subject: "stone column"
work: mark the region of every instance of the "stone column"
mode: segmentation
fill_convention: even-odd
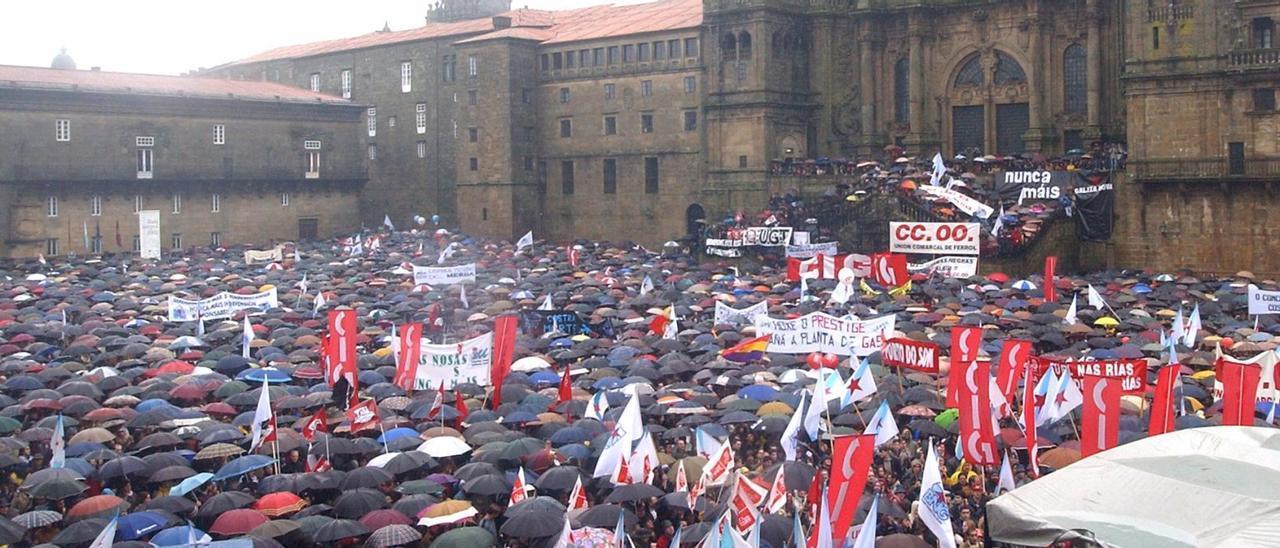
[[[1097,138],[1101,136],[1101,107],[1100,100],[1102,80],[1101,73],[1103,69],[1101,61],[1101,3],[1097,0],[1087,0],[1086,5],[1087,33],[1086,47],[1087,59],[1087,129],[1085,133],[1087,138]]]
[[[923,49],[924,35],[926,31],[922,12],[914,12],[910,15],[909,26],[909,74],[910,130],[906,140],[907,150],[915,155],[930,152],[937,147],[931,128],[926,127],[925,107],[926,103],[925,70],[925,58]]]
[[[863,36],[859,41],[859,70],[861,97],[860,123],[862,127],[862,131],[859,154],[873,155],[879,146],[885,145],[877,142],[880,134],[878,125],[877,112],[878,104],[877,95],[877,81],[874,66],[875,61],[873,49],[876,43],[869,36],[871,26],[869,22],[862,28]]]
[[[1045,150],[1047,142],[1052,140],[1044,112],[1049,83],[1048,78],[1050,72],[1045,61],[1045,39],[1040,14],[1033,11],[1026,23],[1029,40],[1031,68],[1029,91],[1029,128],[1023,139],[1028,150],[1034,152]]]

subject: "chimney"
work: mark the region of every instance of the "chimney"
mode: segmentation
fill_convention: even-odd
[[[512,23],[511,17],[506,15],[501,15],[492,17],[492,22],[494,29],[503,29],[510,28]]]

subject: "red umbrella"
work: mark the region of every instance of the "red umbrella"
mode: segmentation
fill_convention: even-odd
[[[83,420],[93,422],[101,422],[109,420],[118,419],[122,418],[122,414],[121,409],[104,407],[102,408],[95,409],[85,414],[82,418]]]
[[[359,522],[371,530],[376,530],[389,525],[413,525],[414,521],[400,511],[389,509],[382,509],[373,511],[360,518]]]
[[[181,361],[172,361],[162,365],[156,370],[156,374],[173,374],[184,375],[191,374],[194,369],[193,365],[189,363]]]
[[[1002,284],[1009,282],[1009,276],[1002,272],[995,272],[988,275],[987,279],[993,283]]]
[[[263,496],[258,501],[254,503],[253,508],[270,517],[278,517],[290,514],[298,511],[307,506],[306,502],[295,494],[288,492],[274,492]]]
[[[83,500],[75,504],[66,514],[66,518],[77,520],[112,515],[125,509],[128,505],[126,501],[113,495],[97,495]]]
[[[256,527],[268,521],[268,517],[258,510],[250,509],[237,509],[223,513],[218,517],[207,532],[227,537],[245,534]]]
[[[222,415],[233,416],[238,414],[238,411],[232,406],[224,402],[215,402],[204,405],[200,408],[202,412],[212,415]]]
[[[29,401],[23,405],[24,409],[29,410],[36,410],[34,409],[56,411],[62,409],[62,405],[56,400],[45,398],[39,398]]]

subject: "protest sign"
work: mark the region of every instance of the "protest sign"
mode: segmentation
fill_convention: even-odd
[[[198,319],[211,320],[231,318],[239,311],[247,310],[251,313],[261,313],[278,306],[277,290],[273,288],[267,291],[249,295],[245,295],[223,292],[206,299],[192,300],[169,296],[168,321],[178,322],[193,321]]]
[[[785,246],[792,240],[792,227],[748,227],[743,232],[743,245],[750,246],[764,246],[768,247],[777,246]]]
[[[921,190],[936,197],[944,199],[956,206],[956,208],[969,215],[975,216],[984,219],[989,218],[994,212],[994,208],[982,203],[975,199],[955,190],[938,186],[922,186]]]
[[[279,262],[283,260],[283,249],[281,245],[269,250],[244,250],[244,262],[247,264]]]
[[[704,247],[706,254],[716,256],[732,258],[741,257],[742,253],[740,248],[743,241],[735,239],[717,239],[707,238]]]
[[[1252,315],[1275,314],[1280,314],[1280,291],[1268,291],[1259,289],[1256,285],[1249,284],[1247,289],[1248,307],[1248,313]]]
[[[413,265],[414,285],[445,285],[458,284],[466,282],[474,282],[476,277],[476,270],[474,263],[447,267],[424,267]]]
[[[446,390],[455,388],[458,383],[469,383],[485,386],[490,385],[490,372],[493,355],[493,333],[485,334],[456,344],[429,344],[425,338],[421,343],[421,351],[414,383],[414,390],[436,390],[443,382]]]
[[[977,275],[978,257],[947,256],[938,258],[924,263],[908,263],[908,271],[912,273],[923,273],[927,275],[939,274],[946,278],[968,278]]]
[[[161,257],[160,214],[158,210],[144,210],[138,212],[139,226],[140,257],[144,259],[157,259]]]
[[[918,341],[902,338],[893,338],[885,342],[881,355],[882,362],[885,366],[896,367],[903,367],[930,374],[937,374],[939,370],[939,346],[935,343]]]
[[[890,222],[890,251],[895,253],[949,255],[978,255],[980,251],[979,241],[980,225],[976,223],[926,222]]]
[[[822,242],[824,243],[810,244],[787,245],[785,255],[790,258],[808,259],[820,254],[827,256],[834,256],[838,254],[838,242]]]
[[[717,300],[715,306],[714,321],[715,325],[727,324],[748,325],[753,325],[757,317],[763,316],[767,316],[768,311],[767,302],[761,302],[742,309],[735,309]]]
[[[866,356],[881,350],[894,328],[895,316],[891,315],[865,320],[856,320],[836,317],[816,312],[793,320],[771,318],[766,316],[756,317],[755,324],[757,335],[770,335],[769,352],[790,354],[824,352],[847,356]]]
[[[1055,201],[1065,195],[1073,180],[1074,176],[1072,172],[1035,170],[1036,171],[1009,171],[996,173],[994,179],[996,192],[1003,201],[1016,200],[1020,205],[1025,201]]]
[[[1034,356],[1029,359],[1032,365],[1030,382],[1038,382],[1040,377],[1052,367],[1060,376],[1063,371],[1069,370],[1075,382],[1079,383],[1084,376],[1104,377],[1121,380],[1122,389],[1126,392],[1144,391],[1147,384],[1146,359],[1094,359],[1090,358],[1076,359],[1061,358],[1050,356]]]
[[[1114,209],[1114,188],[1108,172],[1096,172],[1089,174],[1078,174],[1077,185],[1074,190],[1075,197],[1077,228],[1078,238],[1087,241],[1104,241],[1110,239],[1113,227]]]

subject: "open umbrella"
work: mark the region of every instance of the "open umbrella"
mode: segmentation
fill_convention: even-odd
[[[615,487],[606,499],[606,502],[612,503],[627,502],[634,502],[663,495],[663,491],[649,484],[636,483],[638,484],[628,484]]]
[[[369,548],[386,548],[396,546],[415,545],[422,538],[422,534],[409,525],[399,524],[392,524],[376,529],[365,542],[365,546]]]
[[[98,517],[110,516],[122,511],[129,505],[126,501],[113,495],[98,495],[81,500],[69,509],[65,516],[68,521],[74,521]]]
[[[629,528],[634,527],[638,522],[638,518],[633,512],[616,504],[600,504],[589,508],[577,516],[576,522],[583,526],[589,527],[612,528],[616,526],[620,512],[624,517],[624,527]]]
[[[359,522],[349,519],[336,519],[322,525],[311,535],[312,540],[317,543],[328,543],[337,544],[340,540],[358,537],[370,533],[370,530]]]
[[[336,499],[333,505],[335,516],[347,519],[357,519],[372,511],[385,508],[389,505],[386,495],[376,490],[364,488],[360,488],[346,491]]]
[[[169,523],[168,518],[160,512],[154,511],[133,512],[122,516],[117,520],[117,537],[122,540],[136,540],[161,530]]]
[[[201,472],[182,480],[178,485],[170,488],[169,495],[174,496],[182,496],[193,491],[213,478],[214,474],[206,472]]]
[[[430,544],[428,548],[480,548],[497,546],[497,540],[492,533],[479,527],[460,527],[449,531],[439,536]]]
[[[246,508],[240,508],[220,514],[209,529],[209,533],[226,537],[246,534],[256,527],[268,521],[268,517],[258,510]]]
[[[30,529],[40,528],[60,522],[62,519],[62,514],[56,511],[44,510],[35,510],[16,516],[13,521],[23,527]]]
[[[429,527],[438,525],[453,524],[472,518],[478,514],[476,508],[469,502],[465,500],[448,500],[430,506],[423,510],[419,515],[418,525]]]
[[[264,455],[247,455],[235,459],[220,467],[213,477],[213,481],[220,481],[240,476],[256,470],[268,467],[273,465],[275,461],[272,457]]]
[[[274,492],[263,496],[254,503],[253,508],[261,512],[268,517],[278,517],[290,514],[299,511],[307,505],[307,502],[294,493],[288,492]]]
[[[212,542],[212,538],[205,532],[197,528],[194,528],[188,525],[181,525],[162,530],[157,533],[151,538],[150,543],[158,547],[175,546],[189,546],[193,538],[199,543],[207,543]]]
[[[509,508],[505,514],[508,518],[501,528],[500,532],[505,535],[518,538],[531,538],[548,537],[562,530],[564,522],[565,507],[553,498],[543,496],[539,496],[521,502]]]

